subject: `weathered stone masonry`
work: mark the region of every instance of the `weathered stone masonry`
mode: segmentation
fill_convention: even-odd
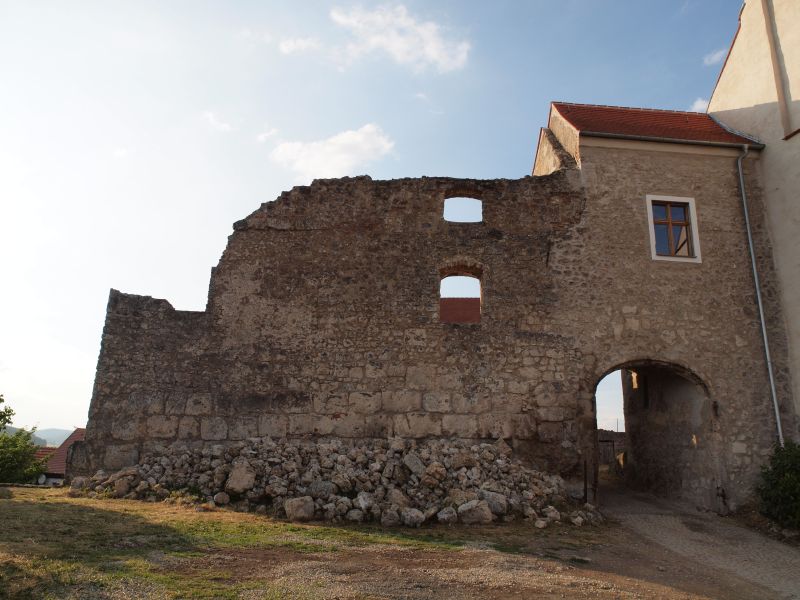
[[[568,475],[581,475],[585,460],[592,474],[597,451],[593,394],[599,378],[615,368],[671,368],[700,388],[698,419],[688,424],[654,401],[652,417],[638,418],[644,432],[663,437],[674,417],[681,464],[673,467],[666,486],[707,506],[736,502],[746,491],[775,437],[733,158],[727,152],[705,153],[583,146],[571,139],[563,143],[547,129],[539,146],[548,174],[513,180],[471,180],[429,177],[376,182],[368,177],[322,180],[289,191],[237,223],[218,266],[213,269],[206,312],[175,311],[167,301],[111,291],[84,449],[73,457],[73,470],[114,469],[136,462],[141,454],[175,442],[197,445],[263,437],[420,438],[507,439],[517,452],[542,468]],[[703,261],[697,264],[652,261],[644,196],[649,193],[695,197]],[[754,219],[782,403],[789,403],[785,346],[758,186],[757,161],[747,160]],[[456,272],[479,276],[482,284],[482,312],[479,324],[444,324],[438,318],[440,277]],[[441,217],[445,197],[468,196],[483,200],[483,223],[450,223]],[[644,481],[662,467],[643,455]]]

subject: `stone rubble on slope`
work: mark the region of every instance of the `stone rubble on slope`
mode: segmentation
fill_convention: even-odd
[[[511,449],[505,442],[473,444],[457,440],[431,439],[423,442],[398,439],[351,442],[335,439],[308,441],[276,441],[269,438],[254,438],[230,446],[214,445],[195,450],[177,445],[143,457],[139,464],[109,475],[101,470],[92,477],[76,477],[72,482],[72,492],[154,501],[172,498],[178,490],[205,499],[199,510],[228,505],[236,510],[284,516],[293,521],[380,522],[384,526],[418,527],[426,522],[480,524],[524,518],[534,521],[539,529],[561,520],[561,514],[553,505],[566,506],[567,494],[562,477],[535,471],[511,456]],[[591,504],[569,513],[568,521],[577,526],[599,522],[603,518]]]

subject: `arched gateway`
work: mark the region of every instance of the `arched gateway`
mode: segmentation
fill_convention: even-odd
[[[236,224],[218,266],[212,270],[207,309],[201,312],[175,311],[166,300],[111,292],[84,447],[73,452],[71,472],[121,468],[168,446],[224,445],[256,436],[286,437],[503,439],[540,468],[575,478],[596,462],[597,445],[593,398],[596,382],[611,366],[625,368],[632,462],[638,483],[717,509],[722,496],[731,507],[747,495],[776,435],[737,181],[736,146],[589,136],[565,117],[575,106],[555,104],[539,144],[534,175],[514,180],[461,180],[431,177],[376,182],[368,177],[321,180],[285,193]],[[757,185],[752,187],[751,213],[780,404],[789,407],[785,340]],[[440,316],[440,279],[456,273],[480,277],[479,317],[450,322]],[[461,194],[482,200],[481,221],[453,223],[442,218],[443,199]],[[681,133],[691,114],[645,111],[636,122],[653,118]],[[755,158],[744,160],[747,182],[756,181]],[[709,120],[701,123],[709,132],[719,127]],[[464,265],[480,265],[480,272],[464,271]],[[629,357],[661,357],[659,363]]]
[[[708,387],[699,375],[683,366],[668,362],[649,359],[636,359],[619,364],[603,373],[617,372],[621,378],[625,427],[624,457],[620,461],[626,482],[635,488],[647,490],[663,496],[688,498],[705,507],[714,507],[721,512],[728,509],[725,489],[729,487],[724,462],[723,438],[720,434],[722,405],[712,397]],[[594,473],[595,483],[597,476],[597,464]]]

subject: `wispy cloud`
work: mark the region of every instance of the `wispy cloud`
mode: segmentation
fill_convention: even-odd
[[[695,112],[706,112],[708,108],[709,103],[708,99],[698,97],[691,105],[688,110]]]
[[[263,131],[256,136],[256,140],[260,143],[264,143],[268,139],[274,136],[278,131],[276,128],[268,128]]]
[[[725,57],[727,53],[728,49],[726,48],[722,48],[712,52],[708,54],[703,57],[703,64],[706,66],[712,66],[720,63]]]
[[[461,69],[466,65],[471,44],[466,40],[457,40],[445,37],[439,24],[432,21],[419,21],[409,13],[405,6],[398,5],[393,7],[385,6],[371,10],[355,7],[348,10],[337,8],[331,9],[330,16],[334,23],[348,30],[354,39],[344,49],[344,59],[348,63],[373,52],[383,52],[398,64],[409,66],[416,70],[423,70],[429,67],[435,67],[440,73]]]
[[[282,40],[279,44],[279,51],[283,54],[289,54],[318,49],[321,45],[318,39],[311,37],[305,38],[287,38]]]
[[[356,130],[348,130],[322,140],[307,142],[282,142],[271,152],[270,157],[274,162],[295,172],[304,183],[314,178],[328,178],[352,175],[357,167],[376,160],[390,152],[395,143],[377,124],[367,124]]]
[[[434,106],[429,97],[426,93],[422,92],[418,92],[414,94],[414,98],[418,100],[428,107],[428,110],[431,114],[438,115],[444,114],[444,111]]]
[[[205,111],[203,114],[203,118],[210,127],[216,131],[223,132],[230,132],[234,130],[234,127],[230,124],[220,119],[214,112],[210,111]]]

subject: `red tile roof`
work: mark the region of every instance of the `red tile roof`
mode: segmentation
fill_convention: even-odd
[[[479,323],[481,314],[481,298],[452,298],[448,297],[440,299],[440,321],[446,323]]]
[[[66,469],[66,461],[69,448],[74,442],[83,440],[85,436],[85,428],[77,428],[70,435],[54,452],[47,464],[46,471],[47,475],[57,475],[64,476]]]
[[[54,447],[37,447],[35,454],[35,459],[38,461],[42,460],[48,457],[54,453],[58,449]]]
[[[552,107],[567,121],[583,135],[590,136],[594,134],[628,137],[641,137],[650,139],[715,144],[745,144],[761,146],[758,141],[729,131],[705,113],[567,103],[563,102],[553,102]]]

